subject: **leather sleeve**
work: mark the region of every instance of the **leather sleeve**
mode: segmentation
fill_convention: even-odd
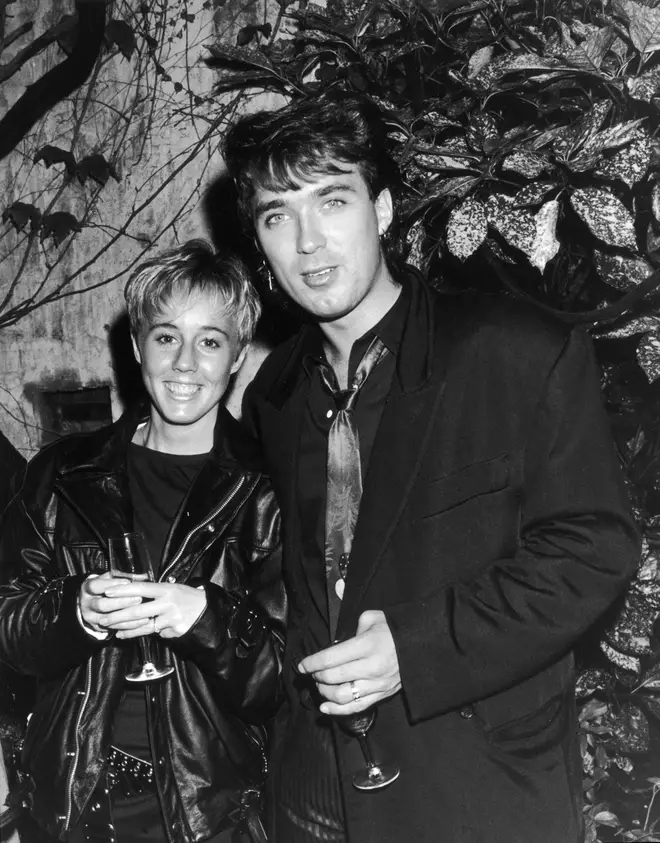
[[[254,518],[254,536],[234,549],[242,556],[243,581],[238,592],[230,593],[215,583],[203,582],[207,597],[207,606],[190,630],[178,639],[169,639],[167,643],[180,658],[194,661],[209,679],[219,682],[219,694],[226,703],[228,699],[239,715],[250,722],[261,722],[270,718],[280,702],[282,662],[285,636],[287,602],[282,577],[282,549],[280,537],[280,516],[272,491],[261,492],[249,518]],[[190,585],[199,584],[194,579]]]
[[[0,660],[17,672],[37,676],[56,676],[83,662],[103,644],[85,633],[77,619],[77,599],[84,576],[63,576],[56,564],[52,538],[57,504],[52,492],[52,483],[48,482],[50,463],[40,455],[29,466],[21,488],[8,511],[0,539],[0,558],[2,562],[3,582],[0,586]]]
[[[385,611],[395,641],[404,691],[411,718],[416,721],[471,703],[519,683],[563,656],[621,592],[639,562],[639,542],[602,403],[590,340],[581,330],[573,330],[550,371],[525,447],[518,547],[511,557],[483,561],[474,580],[453,583],[412,603],[399,604]]]

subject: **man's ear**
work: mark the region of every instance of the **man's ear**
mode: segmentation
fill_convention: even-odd
[[[230,373],[233,375],[239,370],[243,363],[247,354],[247,352],[250,344],[246,344],[239,353],[234,363],[231,368]]]
[[[389,189],[385,187],[376,198],[374,203],[378,221],[378,231],[380,236],[386,233],[393,219],[393,202],[391,193]]]
[[[135,334],[131,333],[131,338],[133,349],[134,355],[136,359],[137,363],[141,365],[141,353],[140,353],[138,341]]]

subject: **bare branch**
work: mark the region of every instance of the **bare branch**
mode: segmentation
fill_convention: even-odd
[[[60,37],[73,29],[77,22],[72,18],[61,21],[36,38],[22,50],[10,61],[0,66],[0,83],[4,82],[16,73],[29,61],[49,46],[57,41]],[[33,28],[33,22],[27,22],[5,38],[4,46],[9,46],[13,41]]]

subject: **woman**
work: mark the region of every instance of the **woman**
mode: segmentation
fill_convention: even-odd
[[[231,257],[215,257],[204,241],[193,241],[142,264],[133,274],[125,291],[134,349],[150,402],[147,418],[126,414],[109,428],[65,438],[44,449],[29,465],[0,548],[14,579],[0,590],[0,658],[15,669],[38,677],[38,698],[26,734],[23,763],[34,782],[33,820],[50,835],[66,841],[166,841],[178,843],[230,841],[237,823],[260,836],[256,807],[265,769],[265,723],[277,708],[286,601],[280,575],[279,512],[268,481],[262,474],[249,441],[221,403],[231,375],[240,367],[259,315],[259,306],[242,263]],[[108,573],[108,542],[127,533],[141,534],[155,568],[155,582],[131,582]],[[175,671],[157,682],[130,686],[124,679],[136,660],[135,639],[147,635],[160,659]]]

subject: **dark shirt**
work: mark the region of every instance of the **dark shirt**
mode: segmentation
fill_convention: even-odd
[[[310,329],[303,351],[303,364],[309,383],[308,397],[302,422],[297,496],[301,529],[301,544],[308,589],[314,611],[306,620],[317,651],[330,646],[324,550],[325,538],[326,472],[328,433],[336,414],[335,401],[322,382],[317,361],[324,359],[321,328]],[[343,810],[331,730],[326,719],[312,711],[295,728],[296,737],[285,756],[281,779],[280,799],[286,813],[297,823],[307,828],[311,838],[328,839],[313,831],[314,825],[343,830]],[[353,418],[358,430],[362,477],[366,476],[371,452],[396,365],[396,358],[406,318],[409,298],[404,289],[396,302],[378,324],[354,343],[349,359],[348,384],[352,381],[356,370],[373,337],[378,336],[390,351],[371,372],[358,393]]]
[[[127,466],[130,492],[134,510],[134,529],[143,535],[155,572],[159,571],[166,540],[177,513],[188,490],[207,455],[178,455],[164,453],[131,443],[129,449]],[[115,720],[113,745],[132,755],[152,761],[148,739],[145,693],[146,687],[127,686]],[[127,646],[135,648],[135,643],[128,642]]]

